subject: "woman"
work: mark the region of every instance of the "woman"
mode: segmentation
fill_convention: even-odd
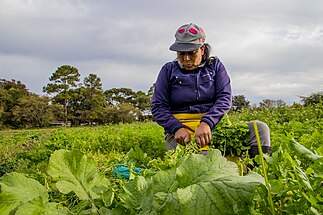
[[[180,26],[175,34],[175,43],[171,45],[169,49],[177,52],[177,59],[171,62],[166,63],[162,68],[157,79],[152,100],[152,113],[155,121],[164,128],[166,144],[167,150],[176,149],[177,144],[185,145],[194,137],[201,150],[207,150],[212,137],[211,131],[221,119],[230,109],[232,102],[232,96],[230,79],[224,66],[218,58],[214,57],[210,57],[211,46],[205,42],[206,36],[202,28],[193,23]],[[261,122],[257,122],[264,152],[270,152],[270,147],[269,130],[267,125]],[[253,129],[250,129],[251,138],[250,143],[251,147],[250,156],[253,157],[258,153],[257,144]],[[251,123],[247,124],[252,127]]]

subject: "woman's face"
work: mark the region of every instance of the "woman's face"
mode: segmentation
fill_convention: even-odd
[[[204,54],[204,46],[202,46],[202,47],[196,50],[187,52],[177,52],[177,57],[180,65],[187,70],[193,70],[197,68],[201,63],[203,54]]]

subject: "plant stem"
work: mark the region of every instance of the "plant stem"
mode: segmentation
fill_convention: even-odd
[[[258,131],[258,127],[256,123],[256,121],[254,121],[253,124],[256,136],[257,143],[258,145],[258,149],[261,160],[262,167],[265,180],[266,186],[268,190],[268,200],[270,207],[272,215],[273,214],[275,214],[275,211],[273,202],[271,194],[271,190],[267,175],[263,153],[260,139]]]

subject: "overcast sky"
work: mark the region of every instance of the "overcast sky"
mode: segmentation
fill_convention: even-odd
[[[168,49],[173,42],[176,29],[181,25],[192,22],[201,26],[206,32],[206,41],[212,46],[213,52],[224,64],[231,78],[234,95],[244,95],[253,104],[257,104],[264,99],[283,100],[288,103],[300,102],[299,96],[307,96],[315,92],[323,92],[323,0],[317,0],[242,0],[212,0],[187,1],[165,0],[159,1],[145,0],[0,0],[0,77],[8,80],[15,79],[23,82],[31,92],[43,95],[42,88],[49,82],[49,78],[61,65],[70,65],[77,68],[81,75],[81,81],[91,73],[101,78],[104,90],[114,88],[126,87],[134,90],[147,92],[155,81],[160,69],[165,63],[174,59],[177,55]]]

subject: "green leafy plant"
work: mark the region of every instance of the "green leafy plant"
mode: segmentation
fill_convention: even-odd
[[[56,128],[48,130],[20,130],[0,131],[0,170],[1,174],[0,183],[0,214],[16,214],[20,213],[29,214],[43,213],[50,214],[134,214],[158,211],[164,213],[175,208],[170,202],[178,203],[181,211],[188,211],[189,205],[182,205],[184,198],[183,192],[189,190],[202,196],[198,188],[205,185],[206,181],[200,181],[200,177],[208,174],[204,166],[208,166],[209,160],[199,154],[194,141],[186,147],[180,147],[174,152],[165,150],[162,128],[153,122],[72,128]],[[258,156],[254,159],[259,165],[248,171],[250,175],[254,172],[264,176],[264,168],[267,173],[275,214],[321,214],[323,210],[322,188],[323,174],[322,166],[323,146],[323,122],[321,105],[309,106],[294,105],[290,107],[285,107],[262,109],[244,109],[237,113],[229,113],[231,125],[227,123],[227,128],[221,130],[219,125],[218,135],[223,131],[223,137],[219,136],[219,144],[212,147],[221,149],[221,155],[230,154],[228,148],[219,148],[228,145],[226,141],[231,141],[237,148],[244,141],[239,128],[231,127],[241,123],[247,129],[245,122],[257,119],[267,123],[270,127],[271,141],[273,148],[272,157],[264,156],[264,166]],[[273,214],[268,208],[268,191],[261,183],[253,192],[252,206],[246,204],[251,214]],[[131,169],[138,166],[144,170],[139,174],[130,174],[129,180],[113,178],[113,169],[118,163],[125,164]],[[54,151],[62,149],[59,155],[51,157],[52,162],[57,163],[57,173],[62,171],[61,175],[53,177],[46,172],[49,160]],[[191,204],[201,207],[201,200],[194,195],[190,195]],[[94,186],[94,178],[107,178],[102,180],[104,185]],[[190,155],[198,157],[196,166],[185,161],[193,160]],[[220,188],[229,193],[234,193],[229,186]],[[222,166],[226,167],[227,160],[221,158]],[[84,187],[85,198],[78,188]],[[89,166],[89,173],[80,177]],[[159,188],[159,184],[170,189],[163,190]],[[187,170],[182,171],[181,165],[187,166]],[[191,183],[186,183],[185,178],[190,178]],[[193,207],[192,214],[198,212]],[[73,180],[65,175],[74,176]],[[143,206],[149,202],[152,206]],[[63,184],[72,186],[64,188]],[[58,168],[64,166],[65,171]],[[238,153],[234,149],[232,154]],[[195,178],[194,174],[201,174]],[[240,134],[235,137],[230,135]],[[226,169],[231,172],[231,167]]]
[[[253,199],[255,190],[261,187],[265,190],[263,177],[255,173],[245,176],[239,176],[237,166],[223,158],[218,150],[209,151],[206,156],[196,154],[184,155],[177,160],[176,164],[167,170],[157,171],[154,175],[145,177],[136,175],[134,179],[124,184],[122,193],[116,194],[111,188],[110,181],[103,175],[98,173],[94,161],[79,151],[58,150],[53,153],[50,159],[48,167],[48,173],[56,182],[52,187],[65,195],[72,193],[79,199],[78,206],[78,211],[83,213],[102,214],[106,213],[119,214],[145,214],[149,213],[158,214],[196,214],[200,209],[199,205],[204,205],[203,211],[210,214],[215,211],[220,214],[226,213],[235,214],[251,214],[253,210]],[[10,173],[0,178],[1,191],[0,196],[1,201],[0,210],[6,214],[13,213],[18,214],[22,211],[30,211],[30,214],[37,212],[52,214],[66,214],[67,208],[60,209],[62,205],[48,201],[48,190],[34,179],[27,178],[20,173]]]
[[[246,122],[231,123],[227,114],[225,114],[217,126],[213,129],[212,134],[212,141],[211,143],[212,147],[219,149],[224,155],[238,156],[242,156],[250,148],[246,146],[250,138],[249,133],[249,127]]]
[[[268,177],[276,213],[279,214],[320,214],[320,211],[323,211],[323,200],[322,195],[323,191],[322,187],[323,171],[322,173],[323,156],[315,154],[297,142],[293,138],[290,141],[282,143],[278,149],[273,153],[272,157],[266,157],[266,166],[268,174]],[[253,170],[263,175],[262,168],[258,167]],[[266,209],[263,205],[259,204],[257,207],[262,211]]]
[[[167,170],[160,171],[150,178],[146,179],[140,176],[133,181],[127,184],[124,188],[125,192],[119,196],[121,201],[126,208],[130,210],[132,214],[199,214],[202,209],[204,214],[251,214],[253,210],[253,203],[254,191],[260,186],[264,189],[264,180],[259,174],[252,174],[245,176],[239,176],[237,165],[226,160],[218,150],[210,150],[206,156],[195,154],[188,155],[181,157],[176,165]]]
[[[113,197],[113,193],[110,189],[110,184],[108,179],[103,175],[98,173],[94,160],[88,157],[79,151],[73,150],[74,151],[59,150],[54,152],[50,159],[48,169],[48,174],[53,177],[56,182],[56,188],[62,193],[67,194],[73,191],[81,201],[85,201],[91,204],[91,209],[98,212],[98,209],[95,203],[95,199],[100,199],[105,206],[109,206],[112,202]]]
[[[58,204],[53,202],[48,202],[48,194],[46,188],[37,181],[33,179],[28,178],[21,174],[17,173],[10,173],[5,175],[0,178],[0,186],[1,190],[0,195],[0,208],[1,214],[67,214],[65,209],[58,209]]]

